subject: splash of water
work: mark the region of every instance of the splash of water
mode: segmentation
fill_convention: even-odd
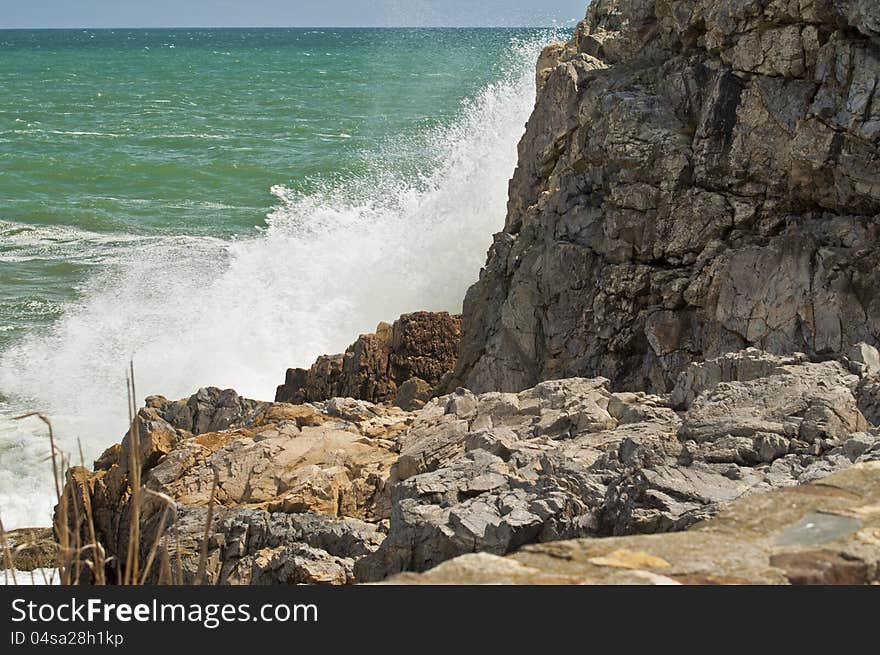
[[[76,453],[79,439],[87,461],[121,436],[127,423],[125,369],[130,357],[135,361],[139,396],[159,393],[174,398],[187,396],[201,386],[231,387],[251,398],[272,399],[287,367],[307,365],[320,353],[341,351],[360,334],[405,312],[424,309],[459,311],[466,288],[476,279],[493,232],[502,227],[509,178],[516,162],[516,146],[534,102],[534,63],[542,42],[515,43],[508,72],[464,105],[457,120],[413,142],[394,144],[398,148],[424,148],[433,164],[428,172],[404,174],[380,156],[370,176],[327,184],[320,192],[303,195],[281,186],[272,189],[279,203],[256,236],[229,241],[202,237],[143,238],[126,241],[84,289],[81,300],[69,306],[49,334],[34,334],[0,354],[0,393],[20,406],[49,413],[68,452]],[[0,417],[0,508],[8,526],[41,523],[52,502],[48,467],[39,455],[46,452],[45,438]]]

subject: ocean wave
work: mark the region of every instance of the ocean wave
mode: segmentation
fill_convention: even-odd
[[[106,252],[109,263],[80,289],[80,297],[48,331],[29,335],[0,353],[0,392],[18,406],[45,411],[53,417],[63,449],[77,453],[79,441],[89,459],[122,436],[127,422],[125,369],[134,360],[139,395],[187,396],[201,386],[231,387],[248,396],[270,400],[287,366],[308,364],[320,353],[341,351],[357,335],[405,312],[424,309],[460,311],[465,291],[477,278],[493,233],[503,227],[508,180],[516,162],[516,146],[534,102],[534,63],[541,47],[553,34],[539,40],[514,43],[505,73],[462,106],[457,119],[414,140],[399,139],[370,160],[367,174],[322,185],[307,194],[283,185],[272,187],[278,203],[256,235],[228,241],[207,237],[155,237],[106,235],[50,226],[27,231],[14,224],[0,222],[0,237],[19,241],[17,248],[65,248]],[[0,449],[15,443],[16,461],[0,470],[0,506],[12,508],[12,526],[51,508],[51,498],[38,495],[49,481],[47,465],[21,444],[20,427],[0,420]],[[400,170],[399,161],[408,152],[429,154],[430,163],[418,170]],[[125,248],[111,245],[126,238]]]

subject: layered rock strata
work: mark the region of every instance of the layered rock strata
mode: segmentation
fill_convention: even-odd
[[[683,533],[564,541],[525,547],[516,554],[502,557],[486,553],[463,555],[422,574],[405,573],[390,579],[389,584],[636,584],[641,585],[836,584],[855,585],[880,583],[880,461],[863,463],[810,484],[757,494],[735,501],[716,517]]]
[[[155,544],[160,543],[184,583],[194,582],[210,507],[212,520],[205,581],[214,582],[350,582],[353,559],[381,542],[378,525],[390,514],[390,478],[397,459],[396,438],[413,419],[408,412],[352,399],[335,399],[313,405],[256,402],[242,398],[232,391],[207,388],[181,402],[153,396],[137,414],[136,426],[142,482],[139,500],[140,525],[138,543],[142,571]],[[90,508],[96,536],[108,558],[122,564],[128,554],[133,512],[129,444],[134,442],[131,433],[96,460],[94,473],[78,466],[68,473],[65,495],[76,508]],[[91,543],[87,512],[67,511],[83,544]],[[280,566],[274,547],[293,547],[303,564],[294,570]],[[157,561],[149,579],[156,581],[161,572]],[[114,579],[121,567],[109,566],[108,579]]]

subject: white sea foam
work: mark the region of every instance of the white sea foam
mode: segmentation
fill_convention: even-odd
[[[0,586],[6,585],[27,586],[36,586],[59,585],[60,581],[59,570],[50,568],[40,568],[29,571],[19,571],[11,572],[7,570],[0,571]]]
[[[507,74],[463,106],[458,120],[414,142],[391,143],[390,148],[417,148],[430,154],[434,164],[426,174],[393,173],[395,156],[376,155],[374,171],[362,178],[346,180],[305,196],[281,185],[272,189],[279,202],[256,237],[225,241],[209,238],[131,239],[107,260],[48,334],[34,334],[0,354],[0,395],[16,406],[49,413],[65,451],[76,454],[79,439],[88,461],[124,434],[126,421],[125,365],[134,358],[139,398],[158,393],[174,398],[187,396],[201,386],[231,387],[252,398],[271,399],[288,366],[309,364],[319,353],[340,351],[359,334],[410,310],[459,310],[466,288],[476,280],[492,235],[503,226],[508,181],[516,162],[516,146],[534,102],[534,65],[541,42],[515,44]],[[0,415],[0,512],[8,527],[47,523],[53,495],[45,433],[39,422],[11,422],[8,403],[6,417]],[[17,234],[13,238],[55,246],[68,235],[63,232],[52,234]],[[91,245],[101,244],[101,238],[88,234]]]

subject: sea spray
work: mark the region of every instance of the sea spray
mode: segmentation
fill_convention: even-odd
[[[410,310],[459,310],[466,288],[476,279],[492,234],[503,226],[508,181],[516,162],[516,146],[534,102],[534,64],[541,45],[554,36],[548,33],[536,41],[512,43],[510,62],[502,76],[464,104],[457,119],[416,139],[391,140],[386,152],[376,153],[367,174],[325,182],[306,192],[279,185],[272,189],[279,202],[255,236],[233,239],[187,236],[131,238],[122,249],[105,254],[102,271],[89,279],[48,333],[33,333],[0,354],[0,392],[11,400],[0,419],[0,510],[8,527],[46,523],[53,502],[45,433],[36,422],[14,423],[9,419],[15,408],[42,410],[52,417],[64,450],[75,454],[80,442],[87,462],[124,434],[126,422],[125,371],[129,359],[134,360],[139,395],[187,396],[201,386],[230,387],[249,397],[271,400],[287,366],[308,364],[319,353],[340,351],[359,334]],[[409,169],[395,164],[395,158],[406,158],[407,149],[422,150],[431,165]]]

